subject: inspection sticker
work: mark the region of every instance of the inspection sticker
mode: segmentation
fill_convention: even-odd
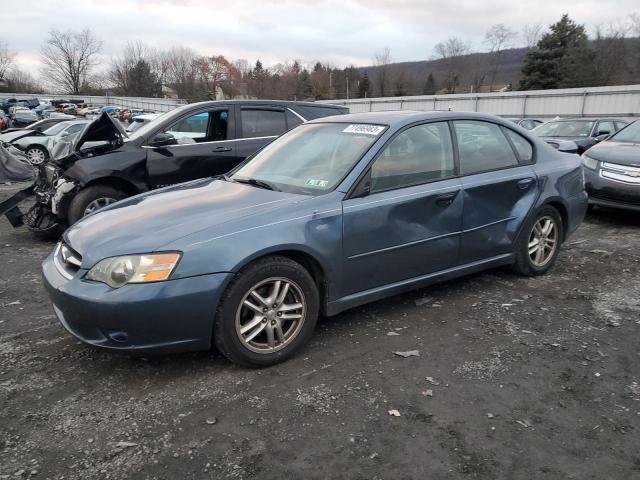
[[[328,186],[328,182],[329,181],[325,180],[308,179],[304,184],[308,186],[324,188]]]
[[[345,133],[364,134],[371,135],[375,136],[381,133],[385,128],[385,127],[377,125],[361,124],[352,124],[345,128],[342,132]]]

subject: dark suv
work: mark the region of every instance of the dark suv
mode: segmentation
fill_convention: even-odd
[[[348,113],[347,107],[304,102],[270,101],[236,101],[202,102],[183,106],[164,114],[135,131],[128,137],[117,122],[104,115],[92,123],[73,141],[72,151],[62,156],[52,155],[52,160],[39,167],[40,174],[35,186],[36,204],[23,219],[14,207],[17,201],[0,203],[0,214],[12,210],[10,219],[14,225],[24,221],[32,230],[41,232],[72,224],[85,215],[116,201],[145,191],[200,178],[220,175],[229,171],[246,158],[282,134],[307,120]]]

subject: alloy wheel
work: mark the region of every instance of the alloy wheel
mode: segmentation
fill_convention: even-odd
[[[94,200],[90,202],[87,206],[84,211],[83,216],[85,216],[111,204],[116,202],[117,200],[113,198],[109,197],[102,197]]]
[[[553,257],[557,248],[558,242],[558,230],[554,219],[549,216],[543,216],[537,220],[530,234],[528,245],[528,251],[530,259],[533,265],[537,267],[544,267]]]
[[[286,347],[297,337],[305,320],[307,307],[305,298],[300,287],[292,280],[280,277],[274,277],[262,281],[253,286],[243,297],[236,314],[236,332],[243,346],[256,353],[273,353]]]

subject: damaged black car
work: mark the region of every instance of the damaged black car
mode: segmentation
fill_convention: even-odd
[[[0,214],[5,214],[14,227],[24,224],[40,237],[56,237],[64,229],[84,216],[117,201],[142,192],[200,178],[222,175],[286,131],[308,120],[347,113],[346,107],[304,102],[264,101],[213,101],[187,105],[165,113],[128,136],[119,122],[104,113],[80,132],[56,144],[48,160],[35,166],[37,174],[34,184],[0,204]],[[21,209],[21,202],[33,196],[36,201],[24,214]]]

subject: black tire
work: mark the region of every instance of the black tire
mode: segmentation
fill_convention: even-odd
[[[588,204],[587,209],[587,213],[592,213],[594,211],[595,205],[593,204]]]
[[[242,269],[229,284],[220,301],[215,317],[213,329],[213,336],[214,344],[218,351],[231,361],[247,367],[264,367],[279,363],[291,357],[311,338],[317,322],[319,307],[319,296],[317,286],[310,274],[304,267],[288,258],[279,256],[274,256],[259,260]],[[290,343],[284,345],[280,350],[273,352],[255,352],[245,345],[236,330],[236,317],[241,303],[247,294],[259,283],[271,278],[282,278],[292,282],[299,288],[304,298],[305,307],[303,318],[297,334],[291,338]]]
[[[564,238],[564,226],[561,215],[555,208],[549,205],[543,205],[531,218],[525,225],[517,240],[515,252],[516,257],[512,268],[516,273],[527,276],[535,276],[544,274],[554,266],[560,251],[561,245]],[[531,257],[529,253],[529,244],[533,231],[534,227],[539,221],[546,217],[551,218],[555,224],[556,232],[556,238],[555,249],[544,265],[536,265]]]
[[[69,225],[72,225],[83,217],[88,206],[95,200],[103,198],[109,198],[117,201],[127,197],[126,193],[116,188],[106,185],[95,185],[86,188],[77,193],[70,203],[67,213],[67,218]]]
[[[39,152],[40,155],[42,155],[42,161],[35,163],[31,162],[34,164],[39,164],[43,163],[49,158],[49,154],[46,148],[39,146],[30,146],[25,150],[25,154],[29,159],[30,152],[35,151]]]

